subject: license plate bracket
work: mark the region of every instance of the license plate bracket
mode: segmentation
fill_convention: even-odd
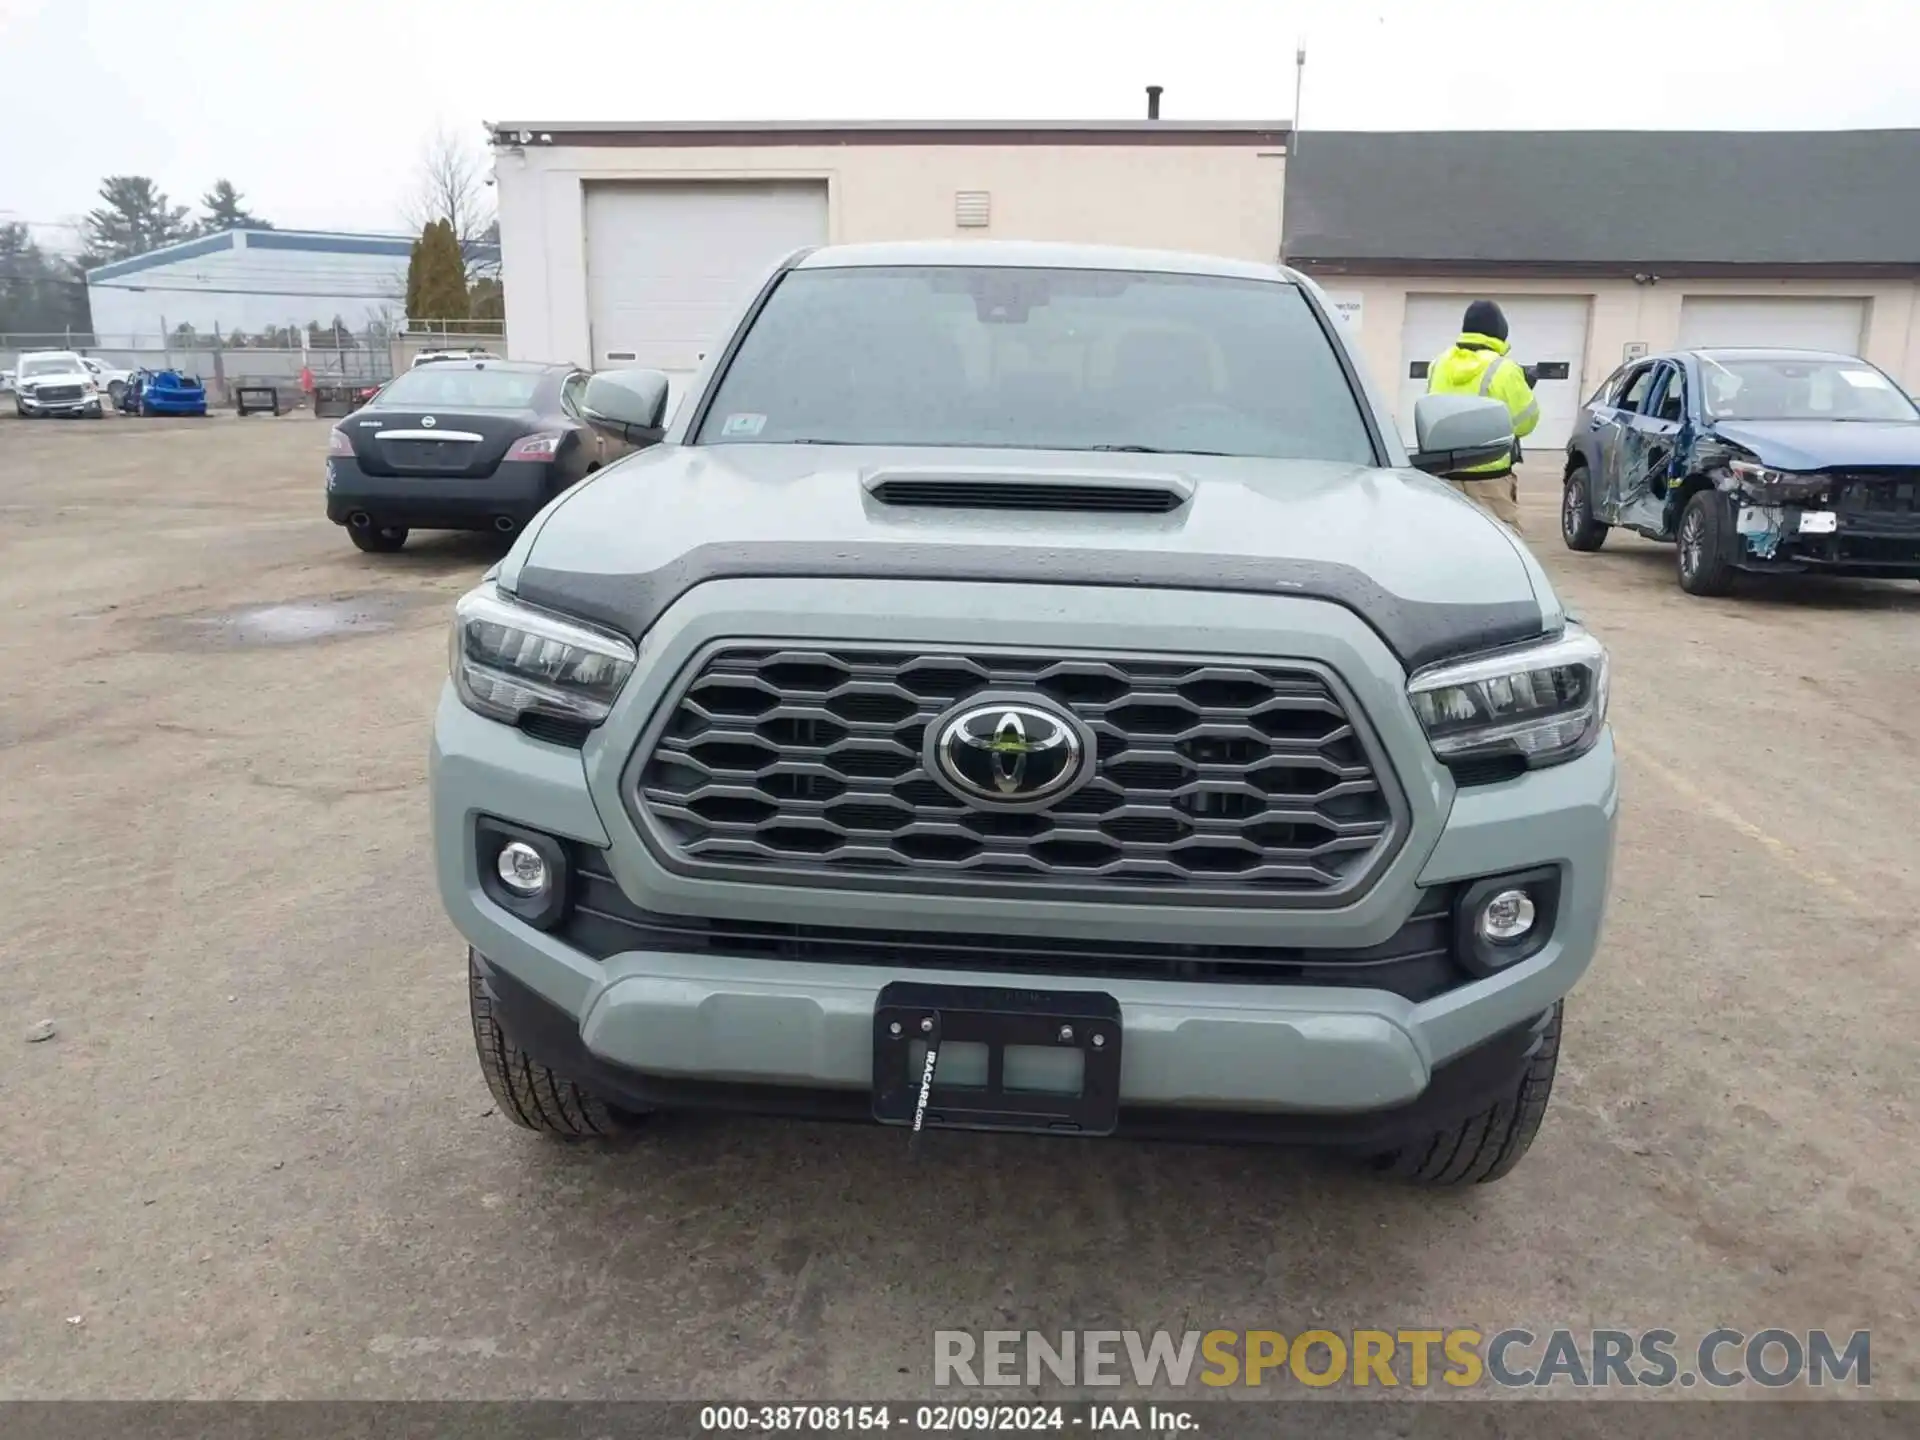
[[[942,1084],[938,1057],[922,1120],[922,1127],[1104,1136],[1112,1134],[1118,1125],[1122,1033],[1120,1007],[1112,995],[1088,991],[1054,991],[894,982],[884,987],[876,1000],[873,1027],[873,1115],[880,1123],[911,1126],[920,1104],[922,1076],[911,1065],[915,1042],[932,1038],[941,1046],[967,1041],[987,1047],[987,1073],[985,1086]],[[1005,1048],[1016,1045],[1050,1049],[1078,1048],[1083,1056],[1081,1089],[1077,1095],[1006,1088]]]

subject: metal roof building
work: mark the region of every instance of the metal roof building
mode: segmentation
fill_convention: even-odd
[[[1284,231],[1288,260],[1320,280],[1355,325],[1370,368],[1398,396],[1403,427],[1425,385],[1425,366],[1456,334],[1466,303],[1480,297],[1498,300],[1508,314],[1515,358],[1548,367],[1539,391],[1543,417],[1529,448],[1548,449],[1564,440],[1581,401],[1625,359],[1678,345],[1790,345],[1861,354],[1912,388],[1920,382],[1920,130],[1812,132],[1310,132],[1296,137],[1287,163]]]
[[[405,236],[245,228],[199,237],[89,270],[86,275],[94,331],[103,345],[133,347],[154,345],[188,327],[198,335],[255,335],[288,328],[329,327],[337,320],[356,333],[377,322],[396,329],[403,318],[406,276],[413,239]]]

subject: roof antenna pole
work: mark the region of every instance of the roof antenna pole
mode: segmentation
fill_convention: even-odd
[[[1284,158],[1280,252],[1279,259],[1282,266],[1288,264],[1287,223],[1290,212],[1289,199],[1292,174],[1299,147],[1301,100],[1306,53],[1303,40],[1297,44],[1295,62],[1295,82],[1293,115],[1290,121]]]

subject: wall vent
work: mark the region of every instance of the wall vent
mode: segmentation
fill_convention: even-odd
[[[955,223],[958,228],[987,228],[990,224],[990,212],[991,206],[990,193],[985,191],[958,191],[955,197]]]

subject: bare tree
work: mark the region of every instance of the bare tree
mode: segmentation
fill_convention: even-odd
[[[463,258],[468,283],[497,274],[498,228],[484,173],[484,160],[466,138],[441,127],[428,139],[416,168],[414,187],[402,213],[409,230],[418,235],[427,225],[444,219],[451,224]],[[488,254],[481,255],[481,246],[488,247]]]

